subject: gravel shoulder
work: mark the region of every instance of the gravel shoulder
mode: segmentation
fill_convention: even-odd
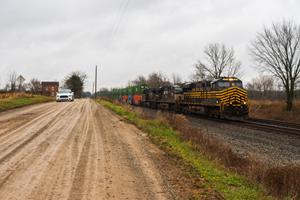
[[[236,152],[242,155],[246,155],[255,156],[255,158],[266,161],[270,165],[274,166],[291,165],[300,165],[300,137],[291,135],[274,133],[262,131],[245,128],[234,125],[223,123],[219,123],[201,118],[192,117],[188,117],[190,125],[199,129],[203,132],[226,141],[232,148]]]
[[[0,199],[68,199],[72,200],[81,199],[176,199],[176,192],[172,191],[172,185],[164,177],[156,161],[162,159],[164,155],[157,147],[150,143],[145,134],[134,127],[125,123],[121,119],[99,105],[90,100],[81,100],[71,103],[48,103],[11,111],[0,114]]]

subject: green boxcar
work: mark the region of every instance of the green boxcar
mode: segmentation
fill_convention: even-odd
[[[148,88],[146,85],[141,85],[137,86],[130,86],[123,88],[114,88],[109,91],[102,92],[98,93],[100,94],[100,96],[109,98],[114,99],[119,99],[123,96],[129,96],[131,97],[135,95],[142,95],[144,90]]]

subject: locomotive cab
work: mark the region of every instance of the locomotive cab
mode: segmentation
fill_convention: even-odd
[[[225,77],[212,81],[211,87],[212,85],[212,89],[221,90],[226,89],[224,88],[236,87],[243,88],[243,84],[242,81],[237,78],[233,77],[227,78],[223,78]]]

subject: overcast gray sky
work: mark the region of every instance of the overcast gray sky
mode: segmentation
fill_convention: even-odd
[[[91,90],[93,81],[95,64],[100,65],[99,82],[99,87],[107,87],[122,86],[140,74],[146,75],[154,71],[158,71],[168,74],[177,73],[187,80],[193,71],[193,64],[199,59],[203,58],[203,49],[209,42],[219,42],[235,49],[238,59],[242,61],[245,81],[250,80],[258,74],[252,67],[254,66],[248,51],[249,42],[254,39],[257,32],[261,30],[263,26],[285,19],[300,23],[300,0],[184,0],[54,0],[0,0],[0,87],[3,87],[7,80],[8,74],[14,71],[22,75],[28,80],[35,77],[41,80],[56,80],[61,81],[65,75],[72,71],[79,70],[87,73],[89,77],[86,90]]]

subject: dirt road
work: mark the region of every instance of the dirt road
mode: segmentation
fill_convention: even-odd
[[[166,199],[171,198],[164,187],[161,175],[154,161],[155,155],[162,153],[146,139],[142,132],[132,126],[125,123],[109,111],[98,105],[91,100],[79,100],[72,103],[50,103],[14,110],[0,114],[0,200],[13,199],[23,200],[27,199],[46,200],[51,199],[55,200],[66,199],[72,200],[81,199]]]

